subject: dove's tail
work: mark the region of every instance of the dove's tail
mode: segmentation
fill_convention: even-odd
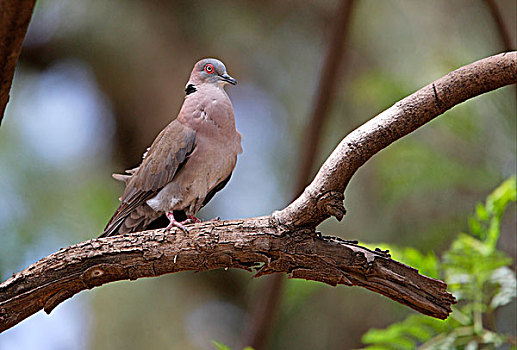
[[[114,235],[143,231],[144,230],[153,228],[159,228],[161,216],[165,218],[163,227],[167,226],[168,221],[163,213],[156,212],[150,208],[146,203],[128,212],[126,203],[122,203],[117,210],[106,226],[103,232],[99,237],[106,237]]]

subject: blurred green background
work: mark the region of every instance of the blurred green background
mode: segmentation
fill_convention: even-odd
[[[310,113],[337,3],[333,1],[124,1],[39,0],[22,51],[7,112],[0,128],[0,273],[2,280],[59,248],[98,236],[116,207],[123,187],[111,178],[111,173],[135,166],[158,132],[176,115],[183,100],[183,90],[194,62],[203,57],[218,57],[240,84],[228,88],[245,148],[229,185],[199,214],[200,218],[238,218],[267,214],[286,205],[291,197],[300,154],[299,148]],[[323,233],[366,242],[386,242],[440,253],[467,224],[467,217],[478,202],[516,171],[516,114],[515,87],[507,87],[465,102],[377,155],[357,172],[345,192],[347,213],[342,223],[329,219],[318,227]],[[116,282],[78,295],[57,308],[50,316],[39,313],[0,336],[0,349],[210,349],[212,338],[233,346],[238,343],[266,278],[252,279],[249,273],[233,270],[177,274],[129,282]],[[314,172],[346,134],[398,100],[456,68],[504,50],[496,26],[484,1],[358,0],[353,9],[343,65],[335,70],[341,77],[324,131]],[[361,346],[361,335],[372,327],[383,327],[414,312],[409,309],[365,289],[327,286],[318,283],[289,280],[269,344],[270,349],[348,349]],[[516,259],[516,205],[503,217],[501,248]],[[514,0],[502,0],[498,3],[515,48],[517,7]],[[515,331],[516,314],[502,312],[503,322]]]

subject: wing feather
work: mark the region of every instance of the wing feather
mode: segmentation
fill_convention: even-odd
[[[132,174],[126,179],[126,187],[124,193],[121,198],[122,202],[108,223],[101,237],[112,235],[133,211],[155,195],[172,180],[183,164],[187,161],[190,154],[194,150],[196,142],[196,134],[194,130],[184,125],[176,120],[174,120],[160,133],[146,153],[140,166],[131,170]]]

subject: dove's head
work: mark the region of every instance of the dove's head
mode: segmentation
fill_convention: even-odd
[[[225,65],[220,61],[216,59],[212,58],[207,58],[197,62],[194,67],[191,74],[190,78],[189,83],[196,85],[198,84],[209,83],[220,86],[223,86],[229,83],[230,84],[234,85],[238,82],[227,73]]]

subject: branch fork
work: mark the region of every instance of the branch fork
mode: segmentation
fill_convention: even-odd
[[[320,212],[324,212],[326,216],[334,216],[340,222],[346,213],[346,210],[343,203],[345,198],[344,193],[336,191],[330,191],[325,193],[317,198],[317,207]]]

